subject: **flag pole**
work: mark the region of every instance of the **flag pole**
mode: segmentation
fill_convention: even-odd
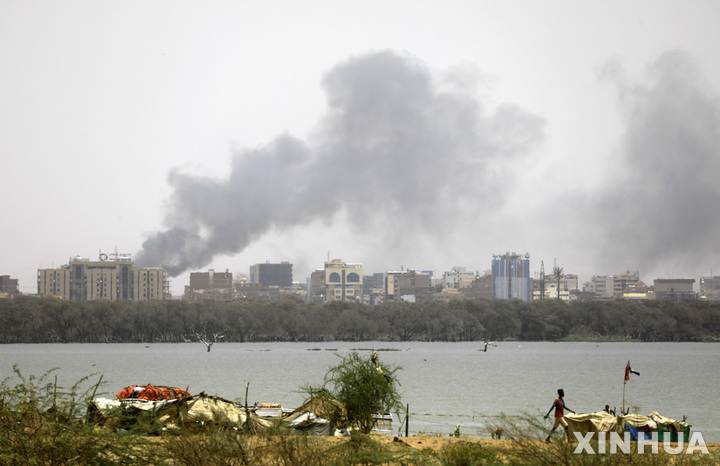
[[[625,380],[624,379],[623,388],[622,404],[622,408],[621,412],[623,413],[624,416],[625,410],[625,389],[627,381]]]

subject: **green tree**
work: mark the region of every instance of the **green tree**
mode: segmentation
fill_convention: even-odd
[[[332,413],[330,420],[336,425],[342,427],[353,427],[364,433],[369,433],[375,425],[376,420],[375,416],[379,413],[399,412],[403,409],[398,388],[400,384],[396,377],[396,372],[402,368],[381,363],[375,351],[369,358],[362,358],[356,351],[344,356],[338,365],[330,368],[325,376],[323,385],[319,387],[308,386],[303,388],[311,397],[325,401],[327,410]],[[338,402],[344,408],[344,412],[336,407]]]

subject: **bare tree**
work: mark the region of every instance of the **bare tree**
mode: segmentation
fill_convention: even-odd
[[[206,345],[207,349],[207,352],[210,352],[213,344],[218,341],[225,337],[224,335],[219,333],[214,333],[211,339],[209,339],[205,336],[200,334],[196,330],[195,334],[198,340]]]

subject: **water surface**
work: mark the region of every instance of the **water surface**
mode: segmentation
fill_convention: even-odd
[[[70,386],[83,377],[94,373],[90,386],[102,375],[104,381],[99,391],[106,397],[113,397],[125,386],[148,383],[188,388],[192,394],[202,392],[243,403],[248,382],[248,402],[280,402],[286,407],[297,407],[305,398],[299,387],[321,384],[327,369],[340,361],[338,356],[356,350],[379,349],[380,361],[403,367],[398,373],[404,402],[410,405],[410,433],[449,434],[460,424],[462,434],[486,436],[489,418],[500,413],[512,414],[548,412],[558,388],[564,388],[567,406],[578,412],[600,411],[607,404],[619,410],[623,402],[624,367],[628,359],[641,376],[632,376],[625,386],[625,404],[643,415],[655,411],[674,420],[686,416],[694,430],[701,431],[706,442],[720,442],[720,423],[714,415],[720,406],[720,345],[697,343],[607,343],[501,342],[484,352],[482,343],[395,342],[330,343],[216,343],[208,353],[202,343],[162,344],[23,344],[1,345],[0,378],[14,377],[12,367],[16,363],[24,375],[40,375],[55,367],[59,385]]]

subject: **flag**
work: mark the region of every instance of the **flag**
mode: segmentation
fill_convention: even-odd
[[[630,374],[634,374],[639,376],[640,374],[639,372],[632,370],[630,365],[629,360],[628,362],[625,369],[625,381],[627,381],[629,380],[629,376]]]

